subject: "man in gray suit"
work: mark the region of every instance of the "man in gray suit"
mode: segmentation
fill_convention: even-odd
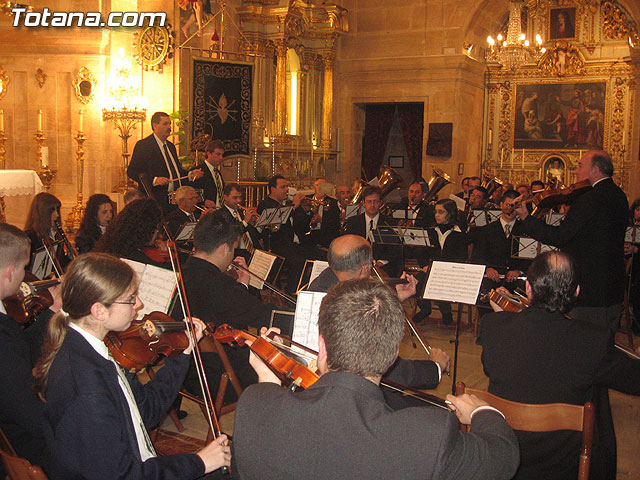
[[[446,396],[454,413],[431,407],[408,408],[395,412],[387,406],[378,385],[381,378],[396,358],[404,332],[404,312],[397,296],[381,282],[371,279],[343,281],[330,290],[321,303],[318,322],[319,334],[318,369],[321,375],[319,380],[305,391],[297,392],[282,389],[277,378],[259,358],[253,357],[250,361],[261,382],[245,389],[237,405],[233,442],[234,476],[243,479],[269,479],[276,478],[299,479],[441,479],[467,478],[500,480],[511,478],[519,463],[518,445],[514,434],[500,413],[472,395]],[[464,433],[459,430],[458,421],[471,425],[472,433]]]

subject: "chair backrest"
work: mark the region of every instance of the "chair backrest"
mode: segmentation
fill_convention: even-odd
[[[456,382],[456,395],[466,393],[475,395],[503,413],[510,426],[516,430],[532,432],[548,432],[560,430],[570,430],[582,432],[582,439],[578,480],[588,480],[589,472],[593,435],[594,413],[594,407],[591,402],[587,402],[583,405],[575,405],[559,403],[547,404],[527,404],[510,401],[497,396],[485,391],[465,387],[464,382]]]
[[[9,480],[48,480],[42,469],[38,466],[31,465],[26,459],[17,456],[15,451],[1,429],[0,432],[0,456],[7,472]]]

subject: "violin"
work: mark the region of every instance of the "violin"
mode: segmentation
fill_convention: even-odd
[[[280,349],[263,337],[255,336],[243,331],[235,329],[224,323],[218,327],[214,333],[214,338],[222,343],[231,343],[235,342],[239,345],[248,345],[251,350],[267,365],[290,390],[294,391],[306,389],[315,383],[319,377],[315,372],[296,360],[284,354]]]
[[[50,307],[53,303],[53,298],[48,288],[60,283],[59,279],[39,280],[33,273],[26,271],[24,280],[21,284],[17,293],[3,300],[7,313],[19,323],[25,325],[32,323],[40,313]]]
[[[156,244],[158,245],[154,245],[141,248],[140,251],[148,257],[155,262],[160,263],[169,263],[171,260],[167,247],[160,244]]]
[[[189,346],[189,340],[184,333],[187,327],[183,321],[176,321],[171,317],[159,311],[148,313],[141,320],[134,320],[129,328],[122,332],[109,332],[103,341],[118,364],[128,371],[135,373],[142,371],[148,366],[156,364],[160,358],[180,354]]]
[[[495,290],[491,290],[488,295],[487,295],[481,299],[485,301],[488,300],[492,301],[505,311],[517,313],[520,312],[529,307],[530,303],[529,299],[527,297],[520,295],[515,295],[499,292]]]
[[[592,188],[590,182],[587,180],[583,180],[565,188],[544,190],[533,197],[532,202],[535,208],[534,210],[541,209],[549,209],[564,204],[571,204],[576,198],[590,190]]]

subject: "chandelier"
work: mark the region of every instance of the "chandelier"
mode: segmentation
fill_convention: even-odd
[[[131,62],[124,57],[124,53],[121,48],[120,57],[113,60],[113,69],[115,73],[110,80],[110,96],[106,99],[102,114],[103,121],[113,121],[122,141],[123,173],[123,182],[116,187],[116,191],[125,192],[129,186],[126,173],[129,159],[128,142],[135,124],[146,119],[146,100],[138,94],[138,89],[129,75],[131,68]]]
[[[491,35],[486,39],[490,47],[486,54],[485,58],[487,62],[495,62],[500,64],[513,72],[519,67],[526,63],[533,63],[538,61],[546,49],[542,47],[542,38],[538,33],[536,36],[535,45],[531,45],[525,34],[522,32],[521,17],[523,2],[516,0],[511,0],[510,5],[508,27],[506,39],[502,36],[502,32],[497,34],[496,41]]]

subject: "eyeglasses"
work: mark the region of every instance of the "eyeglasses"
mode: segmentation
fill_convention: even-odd
[[[132,294],[127,301],[115,301],[111,303],[113,304],[117,304],[134,305],[137,301],[137,294]]]

